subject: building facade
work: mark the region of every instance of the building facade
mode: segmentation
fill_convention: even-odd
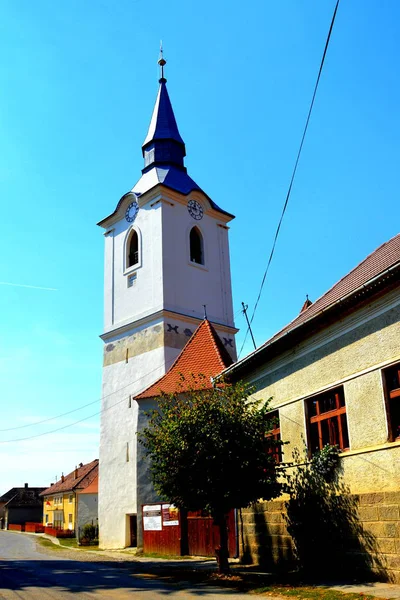
[[[99,506],[100,545],[108,549],[129,546],[135,538],[138,509],[137,494],[137,437],[138,405],[131,399],[161,377],[172,364],[203,318],[205,311],[229,353],[235,358],[235,349],[228,237],[228,224],[234,216],[221,209],[188,175],[184,165],[185,145],[178,129],[166,86],[163,72],[149,129],[142,147],[144,166],[141,177],[133,189],[122,197],[113,213],[98,223],[105,231],[104,324],[103,396],[100,447]],[[163,70],[165,62],[162,58],[160,63]]]
[[[70,473],[66,476],[62,475],[61,479],[42,491],[40,495],[43,499],[43,525],[62,530],[77,531],[78,505],[78,492],[84,490],[94,482],[98,477],[98,458],[93,461],[85,465],[81,463]]]
[[[45,488],[41,487],[30,487],[26,482],[23,488],[19,487],[13,488],[0,497],[0,528],[7,529],[9,525],[17,525],[24,526],[26,522],[40,523],[42,518],[43,510],[43,499],[39,496]]]
[[[388,570],[396,579],[400,578],[400,293],[400,234],[381,246],[314,303],[308,303],[291,323],[251,354],[228,369],[225,373],[233,379],[243,379],[255,385],[257,398],[271,399],[271,408],[279,421],[280,437],[289,444],[283,446],[283,461],[291,463],[295,450],[310,456],[327,444],[336,445],[342,450],[340,457],[344,482],[352,494],[357,495],[361,504],[359,515],[363,525],[376,539]],[[277,556],[290,546],[283,521],[276,520],[283,507],[276,509],[271,502],[270,507],[276,518],[271,530],[276,537]],[[247,531],[249,547],[258,553],[256,533],[250,526]]]

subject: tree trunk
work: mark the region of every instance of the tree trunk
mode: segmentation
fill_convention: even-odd
[[[229,554],[228,545],[228,536],[227,525],[225,516],[222,512],[218,512],[215,516],[214,520],[215,524],[219,526],[220,540],[220,546],[216,550],[216,558],[218,566],[218,572],[221,574],[226,574],[230,572],[230,569],[228,559]]]

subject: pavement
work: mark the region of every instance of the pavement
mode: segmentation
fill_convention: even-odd
[[[147,563],[153,567],[159,565],[161,570],[166,567],[172,571],[181,569],[183,572],[189,568],[191,571],[216,570],[216,561],[212,559],[202,559],[198,557],[188,558],[178,560],[158,558],[154,558],[136,555],[136,550],[102,550],[102,551],[86,549],[83,551],[79,549],[68,548],[69,552],[80,554],[80,560],[85,561],[83,553],[90,555],[100,561],[102,556],[123,562],[135,562],[140,570],[140,563]],[[378,598],[393,599],[400,599],[400,584],[395,584],[376,582],[371,583],[358,583],[350,584],[346,583],[340,584],[323,586],[338,591],[348,593],[354,593],[362,595],[370,595]],[[208,587],[210,598],[216,597],[221,595],[221,590],[217,593],[217,589],[213,588],[212,590]],[[249,569],[241,568],[238,564],[234,569],[234,573],[249,573]],[[6,532],[14,536],[28,536],[39,537],[39,534],[24,534],[13,532]],[[255,571],[253,567],[251,570],[252,575],[266,576],[269,574],[262,571]],[[60,541],[51,536],[42,535],[57,545]],[[21,554],[18,550],[17,554],[13,554],[7,558],[21,558]],[[236,598],[236,594],[231,591],[228,595],[231,599]],[[33,548],[29,550],[29,558],[33,558],[32,554]],[[237,598],[244,598],[244,595],[238,593]],[[25,546],[23,554],[26,556],[27,549]],[[202,594],[208,596],[203,588]],[[258,597],[252,594],[251,597],[255,598]],[[4,597],[0,594],[0,599]],[[271,595],[268,600],[272,600]],[[142,589],[142,593],[146,590]],[[227,589],[224,593],[228,593]]]

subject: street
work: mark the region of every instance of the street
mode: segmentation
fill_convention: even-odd
[[[29,600],[66,599],[85,599],[94,598],[125,600],[135,594],[137,599],[150,600],[158,600],[167,596],[179,600],[187,600],[201,597],[210,600],[226,598],[230,600],[244,600],[248,595],[212,586],[207,586],[183,581],[178,584],[166,582],[164,578],[151,573],[144,563],[137,561],[129,562],[129,567],[124,563],[112,560],[103,560],[96,557],[94,561],[86,559],[91,556],[75,550],[71,559],[72,551],[67,551],[67,559],[63,550],[45,551],[37,544],[37,539],[33,536],[4,531],[0,531],[0,600],[23,599]],[[261,596],[251,595],[254,600],[261,599]]]

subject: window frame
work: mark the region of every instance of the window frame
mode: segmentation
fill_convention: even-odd
[[[123,252],[124,253],[123,260],[123,275],[125,276],[130,275],[137,270],[142,267],[142,237],[140,228],[135,225],[131,225],[127,231],[125,236]],[[138,260],[136,264],[129,266],[130,242],[134,231],[137,235],[138,243]]]
[[[190,265],[203,269],[206,269],[206,255],[205,246],[204,235],[201,229],[197,224],[195,225],[192,224],[189,229],[188,234],[188,261]],[[193,230],[196,230],[197,234],[198,234],[201,246],[201,255],[203,262],[199,262],[192,260],[192,254],[191,235]]]
[[[382,381],[384,396],[387,426],[388,430],[388,441],[391,442],[400,441],[400,430],[398,435],[395,434],[392,413],[392,408],[391,406],[394,399],[400,404],[400,361],[387,366],[381,370]],[[395,370],[397,370],[397,376],[399,387],[391,389],[388,382],[388,373]]]
[[[270,439],[272,438],[279,442],[281,441],[281,437],[280,416],[279,409],[272,409],[269,414],[271,419],[277,419],[277,424],[276,422],[270,432],[265,435],[266,439]],[[282,444],[278,444],[275,448],[272,447],[268,447],[267,452],[273,456],[277,465],[283,462]]]
[[[310,457],[318,451],[313,446],[313,436],[311,427],[316,424],[318,431],[318,450],[322,450],[326,444],[337,445],[340,451],[342,452],[350,449],[350,445],[349,430],[347,420],[347,408],[343,385],[339,385],[309,397],[305,399],[305,413],[307,434],[308,446],[308,453]],[[320,402],[333,394],[335,398],[336,408],[321,412]],[[336,444],[332,444],[331,433],[332,432],[331,423],[334,418],[336,421],[337,431],[339,440]],[[329,441],[324,441],[324,433],[322,430],[322,423],[328,421],[328,431]],[[316,402],[315,410],[316,414],[311,416],[311,405]],[[344,432],[342,421],[342,415],[344,415],[346,431]],[[347,438],[348,445],[344,445]]]

